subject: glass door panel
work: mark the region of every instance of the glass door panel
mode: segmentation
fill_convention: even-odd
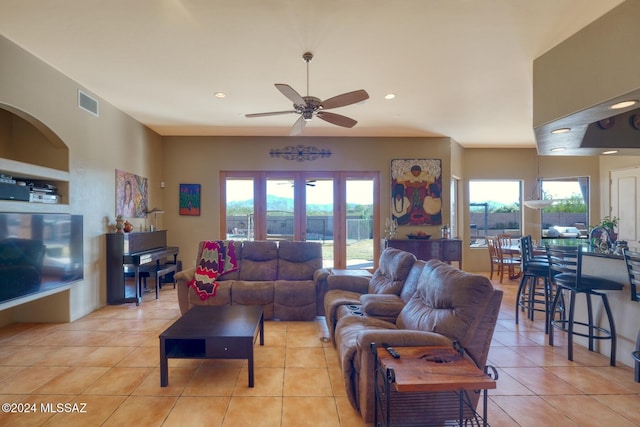
[[[351,269],[372,268],[374,265],[374,183],[373,179],[346,179],[346,260],[347,268]]]
[[[254,180],[251,178],[227,178],[226,183],[226,235],[224,238],[230,240],[253,240],[254,236],[254,226],[253,222],[254,216]]]
[[[305,178],[306,219],[305,232],[307,241],[318,241],[322,244],[323,252],[323,263],[325,267],[330,268],[334,266],[334,180],[329,178]]]
[[[294,240],[295,235],[294,216],[295,211],[294,206],[294,184],[295,182],[293,178],[267,178],[266,183],[266,240]]]

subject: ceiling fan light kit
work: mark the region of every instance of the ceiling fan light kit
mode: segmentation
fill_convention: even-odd
[[[319,98],[309,95],[309,64],[314,56],[309,52],[303,53],[303,59],[307,64],[307,96],[302,96],[290,86],[286,84],[276,83],[275,86],[283,95],[293,102],[293,110],[268,112],[262,113],[246,114],[245,116],[249,118],[261,117],[294,113],[300,115],[299,119],[295,122],[290,132],[291,136],[301,134],[307,122],[311,120],[315,116],[329,123],[342,127],[351,128],[357,124],[357,121],[348,117],[334,113],[325,111],[326,110],[342,107],[364,101],[370,97],[365,90],[358,90],[341,94],[327,99],[323,101]]]

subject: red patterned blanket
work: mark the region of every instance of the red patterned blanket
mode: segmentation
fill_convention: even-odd
[[[216,295],[216,291],[218,286],[216,279],[222,275],[238,270],[234,241],[219,241],[205,241],[203,245],[201,258],[196,268],[194,279],[187,283],[187,286],[192,286],[199,297],[203,300]]]

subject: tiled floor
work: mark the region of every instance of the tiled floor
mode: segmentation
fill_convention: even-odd
[[[0,329],[0,402],[36,405],[21,409],[37,409],[29,413],[0,413],[0,425],[15,426],[210,426],[363,426],[359,416],[348,404],[333,345],[320,340],[325,334],[324,318],[313,322],[267,322],[265,326],[265,347],[256,346],[255,388],[248,388],[246,361],[170,359],[169,387],[159,387],[159,334],[179,316],[175,290],[165,285],[157,302],[150,293],[141,305],[108,306],[70,324],[14,324]],[[521,321],[519,328],[514,325],[514,296],[517,283],[506,281],[501,285],[493,282],[506,292],[501,314],[488,361],[499,370],[498,389],[490,392],[489,421],[494,426],[640,426],[640,384],[634,382],[632,369],[624,366],[610,367],[606,356],[590,353],[581,347],[576,348],[575,362],[568,362],[562,335],[554,348],[546,345],[542,321]],[[59,413],[43,412],[40,404],[65,404],[61,410],[80,410],[84,412]]]

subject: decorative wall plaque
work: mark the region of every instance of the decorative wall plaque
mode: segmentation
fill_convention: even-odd
[[[331,157],[332,154],[330,150],[326,149],[321,149],[311,146],[298,145],[294,146],[287,146],[281,149],[270,149],[270,157],[280,157],[289,160],[295,160],[301,162],[306,160],[310,161],[320,158]]]

